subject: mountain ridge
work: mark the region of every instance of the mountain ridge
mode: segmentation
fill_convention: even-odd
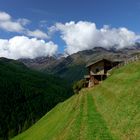
[[[131,48],[126,48],[118,50],[114,49],[107,49],[100,47],[95,47],[94,49],[90,50],[86,50],[75,53],[66,57],[62,57],[58,59],[55,57],[45,57],[41,58],[42,62],[41,60],[40,62],[40,58],[32,59],[20,59],[19,61],[23,62],[24,64],[33,69],[46,73],[54,74],[66,79],[67,80],[71,83],[72,83],[75,81],[82,79],[84,74],[88,73],[87,72],[85,68],[85,65],[88,63],[97,59],[100,59],[104,57],[106,58],[113,59],[120,59],[124,60],[129,58],[135,55],[140,54],[140,47],[138,45]],[[75,73],[75,77],[71,75]],[[69,75],[71,76],[68,76]]]

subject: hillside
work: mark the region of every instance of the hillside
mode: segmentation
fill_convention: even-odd
[[[78,95],[74,95],[66,101],[57,105],[57,106],[48,113],[32,127],[23,133],[14,138],[13,140],[64,140],[95,140],[93,139],[100,140],[139,140],[140,136],[140,94],[139,90],[140,86],[140,62],[135,62],[118,69],[112,71],[112,75],[105,81],[100,85],[90,89],[83,89]]]
[[[28,128],[44,115],[47,112],[51,109],[58,103],[63,101],[72,95],[72,91],[70,87],[68,86],[67,82],[62,79],[58,77],[55,77],[51,75],[42,74],[42,73],[31,70],[24,65],[23,63],[17,61],[4,58],[0,58],[0,139],[8,139],[8,137],[10,137],[14,136],[19,133],[20,133]]]
[[[85,66],[88,63],[104,57],[110,59],[121,59],[123,60],[131,57],[134,55],[139,53],[140,55],[140,45],[137,45],[137,47],[126,48],[119,50],[111,49],[109,50],[99,47],[94,48],[90,50],[86,50],[78,52],[74,54],[70,55],[66,57],[41,57],[34,59],[20,59],[21,63],[22,62],[30,68],[47,73],[54,74],[66,79],[69,83],[73,83],[73,82],[81,79],[86,73],[87,72]]]

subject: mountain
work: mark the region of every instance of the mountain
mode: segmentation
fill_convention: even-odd
[[[39,119],[47,112],[60,102],[64,101],[66,99],[72,95],[72,90],[66,81],[58,77],[41,73],[33,70],[31,70],[28,68],[22,63],[18,61],[8,59],[4,58],[0,58],[0,139],[2,139],[6,140],[11,137],[25,130],[33,124]]]
[[[93,88],[83,89],[80,93],[73,96],[64,102],[59,104],[48,113],[34,125],[26,131],[13,139],[14,140],[65,140],[95,140],[93,139],[100,140],[139,140],[140,136],[140,126],[139,128],[140,120],[140,96],[139,92],[140,82],[140,61],[138,61],[127,65],[118,69],[114,69],[111,73],[110,77],[105,81],[101,84]]]
[[[73,82],[81,79],[82,77],[83,79],[83,75],[87,73],[87,71],[85,67],[86,64],[97,59],[99,59],[105,57],[111,59],[121,59],[123,60],[133,56],[139,53],[140,53],[140,44],[138,44],[130,48],[126,48],[118,50],[114,49],[115,48],[107,49],[109,50],[99,47],[97,47],[91,50],[80,51],[80,52],[64,57],[61,54],[61,57],[41,57],[34,59],[20,59],[21,63],[22,62],[29,67],[33,69],[47,73],[58,75],[61,77],[66,79],[69,83],[73,83]]]

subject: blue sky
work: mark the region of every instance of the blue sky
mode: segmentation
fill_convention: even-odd
[[[0,9],[1,12],[4,12],[10,15],[12,21],[17,21],[24,18],[29,20],[31,22],[23,26],[27,30],[21,32],[7,31],[6,29],[0,28],[0,39],[9,39],[14,37],[23,35],[29,37],[29,38],[34,37],[45,40],[46,42],[51,41],[58,45],[58,52],[63,52],[65,48],[72,46],[69,50],[73,48],[78,46],[74,45],[69,41],[72,39],[65,38],[69,36],[68,34],[68,29],[65,25],[71,21],[76,22],[73,24],[81,27],[81,23],[77,25],[78,21],[86,22],[95,23],[97,29],[101,29],[105,25],[109,25],[111,29],[114,28],[118,29],[124,26],[128,30],[133,32],[138,35],[140,34],[140,19],[139,15],[140,11],[140,1],[136,0],[1,0]],[[33,31],[38,30],[48,35],[48,28],[57,24],[55,23],[62,23],[61,27],[55,27],[57,31],[56,30],[50,38],[45,37],[45,34],[42,35],[43,38],[33,35]],[[92,25],[91,29],[95,28]],[[91,34],[88,31],[87,35]],[[73,32],[75,28],[73,25]],[[88,46],[87,49],[92,48]],[[87,47],[80,47],[85,49]],[[79,51],[76,47],[75,50]],[[77,51],[72,51],[72,53],[75,52]],[[86,26],[84,25],[82,27]]]
[[[140,1],[136,0],[11,0],[1,0],[0,9],[1,11],[5,11],[7,12],[15,18],[19,18],[22,17],[29,19],[37,26],[37,25],[40,20],[44,20],[48,21],[48,25],[57,22],[67,22],[72,20],[76,21],[83,20],[96,22],[96,23],[99,27],[105,24],[111,25],[117,27],[123,26],[127,27],[132,30],[139,32],[139,26],[140,20],[139,16],[140,8]]]

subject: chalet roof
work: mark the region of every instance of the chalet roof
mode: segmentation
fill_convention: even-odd
[[[102,59],[99,59],[89,63],[89,64],[86,65],[86,67],[88,67],[95,64],[105,60],[109,62],[112,62],[109,60],[104,58],[100,58]]]
[[[111,63],[116,62],[122,62],[122,60],[116,59],[112,60],[110,59],[103,58],[96,60],[87,64],[86,67],[88,67],[95,64],[100,62],[102,61],[113,62]]]

